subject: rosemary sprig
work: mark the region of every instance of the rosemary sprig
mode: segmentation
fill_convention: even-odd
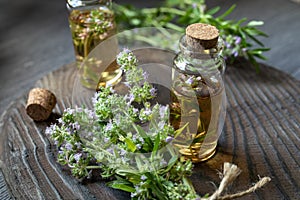
[[[226,60],[231,63],[238,57],[243,57],[249,60],[255,67],[258,72],[259,66],[257,59],[265,60],[263,53],[271,49],[265,48],[263,44],[259,39],[259,37],[267,37],[267,35],[256,27],[264,25],[263,21],[251,21],[247,22],[247,18],[243,18],[237,21],[225,19],[236,7],[236,5],[232,5],[228,10],[219,15],[220,7],[215,7],[208,10],[206,7],[205,0],[165,0],[161,6],[152,8],[137,8],[132,5],[119,5],[115,4],[114,7],[116,15],[116,19],[119,29],[124,29],[140,27],[162,27],[182,32],[183,33],[186,26],[193,23],[207,23],[215,26],[220,30],[220,34],[225,42],[225,45],[223,54]]]

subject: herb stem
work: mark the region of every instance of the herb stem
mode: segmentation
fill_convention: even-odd
[[[86,166],[86,169],[101,169],[101,166]]]

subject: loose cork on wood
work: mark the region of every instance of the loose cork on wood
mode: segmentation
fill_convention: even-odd
[[[218,29],[215,27],[211,25],[200,23],[190,24],[186,29],[186,39],[187,43],[191,48],[196,49],[210,49],[216,46],[218,41],[219,33]]]
[[[49,118],[50,115],[56,103],[56,98],[54,94],[48,90],[41,88],[33,88],[29,93],[28,99],[26,107],[26,112],[33,120],[38,121],[43,121]]]

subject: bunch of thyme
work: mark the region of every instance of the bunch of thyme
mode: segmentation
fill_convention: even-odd
[[[224,19],[236,8],[235,4],[222,14],[216,16],[220,9],[220,7],[215,7],[208,10],[206,8],[205,0],[165,0],[161,7],[147,8],[138,9],[131,5],[124,6],[122,5],[115,5],[116,19],[119,26],[126,29],[140,27],[162,27],[178,31],[184,33],[185,27],[190,24],[197,23],[206,23],[215,26],[220,30],[220,34],[225,42],[225,45],[223,54],[228,62],[233,62],[238,57],[243,57],[247,59],[255,66],[256,70],[260,70],[256,59],[266,59],[263,55],[264,52],[269,50],[269,48],[265,48],[262,42],[256,38],[262,36],[267,38],[267,35],[256,27],[263,25],[263,21],[249,21],[248,23],[246,18],[237,21]]]
[[[52,125],[47,128],[46,132],[58,147],[58,162],[63,165],[68,165],[72,171],[73,175],[80,179],[88,177],[93,169],[100,169],[103,178],[113,178],[113,181],[107,183],[110,187],[130,192],[132,199],[179,199],[197,199],[198,197],[191,183],[187,177],[191,175],[193,166],[190,160],[185,160],[181,158],[175,148],[171,143],[181,133],[182,129],[175,131],[169,122],[169,106],[151,102],[155,98],[157,90],[147,80],[148,74],[140,68],[137,67],[137,60],[133,53],[126,49],[117,56],[117,62],[125,74],[125,82],[128,92],[125,96],[118,93],[110,86],[100,88],[100,92],[96,93],[92,99],[93,107],[91,110],[84,108],[67,109],[58,121],[58,125]]]

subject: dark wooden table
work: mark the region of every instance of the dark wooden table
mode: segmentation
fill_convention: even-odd
[[[221,171],[224,162],[231,162],[241,167],[242,173],[233,186],[231,192],[243,191],[259,180],[259,177],[268,176],[273,180],[263,188],[242,199],[298,199],[300,195],[300,181],[299,177],[300,167],[300,137],[299,133],[300,119],[299,115],[300,105],[300,82],[286,74],[266,66],[261,66],[262,74],[258,75],[250,68],[248,61],[243,61],[228,67],[225,78],[228,103],[225,126],[219,142],[217,154],[207,162],[195,164],[194,172],[191,178],[198,194],[213,193],[214,189],[212,182],[216,184],[220,182],[217,171]],[[55,147],[45,134],[45,128],[50,125],[63,110],[71,106],[74,82],[77,76],[77,70],[75,64],[64,66],[58,70],[50,73],[36,83],[37,87],[47,88],[56,94],[58,101],[56,108],[48,121],[44,122],[34,122],[26,115],[25,108],[27,94],[23,94],[21,98],[15,100],[7,110],[2,119],[0,152],[1,156],[1,165],[11,196],[17,199],[108,199],[129,199],[129,194],[105,187],[105,180],[91,181],[80,183],[71,176],[67,168],[56,163],[55,156]]]
[[[212,175],[216,168],[220,168],[220,161],[228,160],[239,165],[244,172],[238,185],[237,189],[243,189],[239,183],[245,183],[249,185],[257,180],[256,175],[269,176],[273,179],[271,186],[253,195],[249,199],[269,199],[268,195],[274,195],[274,199],[297,199],[299,195],[299,124],[299,83],[296,79],[300,80],[300,59],[298,49],[300,45],[299,37],[300,33],[300,5],[287,0],[248,1],[244,0],[234,1],[217,0],[207,2],[209,6],[220,5],[226,10],[232,3],[237,3],[237,8],[230,17],[237,19],[244,17],[251,19],[264,20],[266,24],[261,28],[271,37],[261,39],[267,46],[273,49],[265,55],[270,59],[264,63],[285,72],[283,72],[264,66],[261,74],[257,75],[246,68],[231,69],[226,73],[228,93],[231,98],[225,130],[220,141],[220,151],[210,162],[202,164]],[[2,112],[1,129],[2,130],[15,121],[10,121],[13,113],[19,112],[24,115],[22,108],[28,90],[33,87],[39,79],[68,69],[61,66],[73,62],[74,58],[64,1],[49,1],[25,0],[21,2],[7,2],[0,0],[0,47],[1,51],[0,58],[0,115]],[[0,171],[0,199],[9,199],[14,196],[4,180],[2,173]],[[143,3],[136,1],[121,1],[133,3],[140,6],[150,6],[159,2],[159,0]],[[23,158],[32,156],[31,151],[22,151]],[[34,133],[46,126],[42,125],[35,129],[30,130]],[[10,166],[5,163],[0,162],[1,169]],[[202,177],[206,177],[204,171],[196,170]],[[12,130],[14,134],[27,130]],[[5,133],[1,131],[0,137],[3,139]],[[217,182],[217,176],[210,177]],[[248,66],[247,62],[238,64]],[[25,121],[32,125],[37,126],[29,121]],[[58,68],[59,71],[51,73]],[[18,123],[24,123],[20,119]],[[0,146],[1,152],[4,147]]]

